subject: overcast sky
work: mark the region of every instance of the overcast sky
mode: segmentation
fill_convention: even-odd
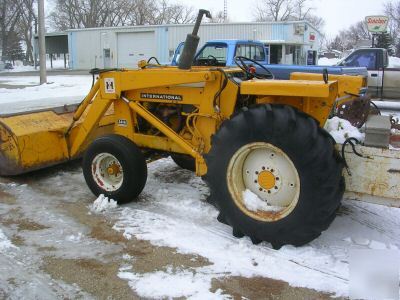
[[[364,20],[365,16],[371,15],[382,14],[383,12],[383,6],[388,0],[312,0],[313,6],[317,9],[313,12],[325,19],[326,24],[324,29],[328,36],[331,37],[337,34],[339,30],[344,29],[357,22],[357,21]],[[254,9],[261,0],[228,0],[228,15],[231,21],[235,22],[246,21],[252,21],[253,17]],[[199,1],[193,0],[177,0],[177,1],[196,8],[205,8],[216,12],[217,11],[223,10],[224,0],[203,0]]]

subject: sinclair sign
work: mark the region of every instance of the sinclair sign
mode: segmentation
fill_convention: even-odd
[[[384,16],[367,16],[365,20],[366,20],[366,24],[369,32],[376,33],[381,33],[386,31],[389,19],[388,17]]]

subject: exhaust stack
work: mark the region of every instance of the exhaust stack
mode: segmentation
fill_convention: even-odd
[[[198,35],[198,33],[203,16],[204,14],[208,18],[212,18],[211,14],[208,10],[201,9],[198,14],[194,28],[192,34],[188,34],[186,39],[182,53],[179,60],[178,68],[180,69],[187,70],[191,68],[196,52],[199,42],[200,38]]]

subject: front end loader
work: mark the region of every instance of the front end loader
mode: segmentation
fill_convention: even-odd
[[[345,189],[342,159],[335,148],[335,141],[322,127],[337,104],[342,94],[350,95],[349,100],[357,99],[360,89],[366,86],[365,78],[345,76],[330,80],[326,74],[325,80],[303,79],[300,73],[295,80],[271,80],[268,73],[258,74],[248,58],[238,58],[238,68],[191,67],[198,41],[197,32],[203,15],[210,13],[201,10],[193,33],[188,36],[179,67],[143,64],[136,70],[103,70],[88,95],[78,107],[70,109],[39,111],[20,115],[0,116],[0,175],[16,175],[74,159],[83,156],[83,171],[86,182],[96,196],[104,194],[121,204],[135,200],[146,184],[147,169],[144,151],[148,150],[169,153],[183,161],[208,183],[210,190],[209,201],[220,210],[219,220],[231,226],[235,237],[249,236],[254,243],[269,241],[276,249],[286,244],[302,245],[318,237],[334,219]]]

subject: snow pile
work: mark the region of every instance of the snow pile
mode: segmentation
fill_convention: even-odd
[[[389,57],[389,66],[387,67],[392,68],[400,68],[400,58],[398,57]]]
[[[95,213],[99,213],[107,211],[115,208],[118,206],[117,202],[112,199],[110,199],[102,194],[94,201],[94,202],[90,207],[90,211],[91,211]]]
[[[359,129],[351,125],[349,121],[335,116],[334,118],[328,119],[325,125],[325,129],[330,133],[337,143],[342,144],[344,143],[347,138],[353,137],[360,141],[361,142],[363,142],[365,138],[365,134],[359,131]]]
[[[10,248],[15,248],[15,247],[11,242],[6,236],[0,228],[0,253]]]
[[[335,58],[329,58],[323,57],[318,60],[318,65],[323,66],[332,66],[337,64],[340,60],[341,59]]]
[[[242,192],[243,199],[245,207],[251,211],[255,212],[260,211],[273,212],[277,212],[281,211],[284,207],[275,206],[271,206],[261,199],[254,193],[248,189],[246,189],[246,190]]]

